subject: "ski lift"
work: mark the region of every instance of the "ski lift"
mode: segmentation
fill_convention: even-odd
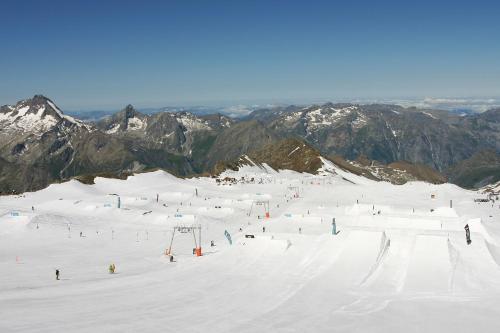
[[[201,225],[194,225],[188,226],[178,225],[173,228],[172,236],[169,247],[166,252],[167,256],[172,254],[172,246],[176,231],[183,234],[192,233],[195,246],[193,255],[194,254],[197,256],[202,256],[201,241]],[[196,236],[196,235],[196,231],[198,231],[198,240]]]

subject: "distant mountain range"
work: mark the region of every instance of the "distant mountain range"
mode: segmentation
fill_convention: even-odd
[[[181,109],[147,110],[141,113],[129,105],[119,112],[107,115],[98,112],[85,119],[66,115],[48,98],[37,95],[11,106],[1,106],[0,111],[0,193],[13,193],[39,189],[51,184],[75,177],[88,180],[95,176],[124,177],[128,174],[161,168],[179,176],[206,175],[226,167],[236,167],[244,155],[252,156],[254,161],[275,167],[314,172],[306,160],[315,156],[329,159],[346,169],[373,179],[403,183],[410,180],[421,180],[436,182],[450,181],[461,186],[473,188],[500,180],[500,109],[494,109],[481,113],[468,114],[383,104],[358,105],[354,104],[331,104],[300,106],[281,106],[258,109],[241,118],[200,110],[191,112]],[[282,155],[300,146],[307,147],[308,154]]]
[[[146,108],[138,109],[139,112],[146,115],[151,115],[156,113],[169,112],[186,112],[201,116],[202,115],[216,114],[218,113],[235,118],[241,118],[260,108],[259,106],[236,105],[227,107],[195,106],[184,107],[174,106],[170,106],[158,108]],[[71,116],[87,122],[95,122],[112,115],[119,111],[107,110],[108,111],[100,110],[84,110],[82,111],[67,111],[66,113]]]

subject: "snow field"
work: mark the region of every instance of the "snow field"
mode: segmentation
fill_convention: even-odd
[[[239,172],[228,172],[227,177],[255,177],[254,184],[218,185],[212,178],[179,179],[163,172],[136,175],[125,181],[98,178],[95,185],[87,186],[74,181],[53,185],[42,191],[0,198],[0,332],[30,331],[106,332],[137,331],[187,332],[340,331],[400,332],[405,331],[457,332],[472,331],[496,332],[500,301],[500,262],[498,206],[476,204],[472,200],[480,194],[448,185],[436,186],[418,182],[400,186],[368,181],[333,169],[326,164],[323,177],[285,171],[268,173],[257,167],[247,167]],[[193,234],[176,232],[172,248],[175,260],[172,264],[163,253],[170,243],[173,226],[194,224],[202,226],[202,257],[192,256]],[[264,208],[254,203],[260,200],[269,200],[270,219],[263,218]],[[463,226],[470,225],[472,244],[467,246]],[[300,187],[300,198],[292,198],[289,186]],[[107,268],[113,262],[117,273],[109,274]],[[61,270],[61,281],[55,281],[55,269]],[[333,218],[340,233],[332,235]],[[231,233],[232,245],[225,239],[224,231]]]

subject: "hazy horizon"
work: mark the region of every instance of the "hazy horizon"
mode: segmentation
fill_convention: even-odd
[[[431,109],[453,111],[460,110],[478,112],[483,112],[495,108],[500,107],[500,98],[496,97],[470,98],[436,98],[432,97],[420,98],[415,97],[399,98],[390,98],[368,99],[358,98],[346,99],[337,99],[329,98],[305,100],[243,101],[211,103],[203,104],[180,104],[146,105],[129,103],[125,101],[119,105],[110,107],[69,108],[50,96],[45,96],[51,99],[66,113],[106,112],[116,112],[122,110],[126,105],[131,104],[138,110],[155,110],[165,108],[175,108],[192,109],[201,108],[211,109],[238,117],[247,114],[256,109],[271,107],[294,105],[300,106],[319,105],[327,103],[377,104],[392,104],[407,107],[427,108]],[[31,98],[34,94],[9,103],[0,103],[0,105],[13,105],[20,100]]]

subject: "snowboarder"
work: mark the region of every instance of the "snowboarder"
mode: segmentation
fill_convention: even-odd
[[[212,239],[211,242],[210,246],[213,247],[215,246],[214,242]]]
[[[337,235],[338,233],[336,227],[336,220],[337,219],[333,218],[332,223],[332,235]]]
[[[470,231],[468,224],[466,224],[464,228],[466,233],[466,240],[468,245],[470,245],[471,244]]]
[[[57,268],[55,273],[56,275],[56,280],[59,280],[59,277],[60,273],[58,269]]]

